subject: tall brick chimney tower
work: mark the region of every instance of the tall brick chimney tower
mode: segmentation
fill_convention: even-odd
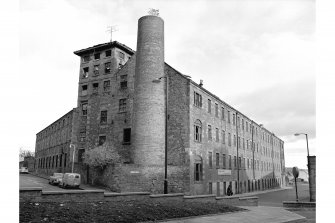
[[[148,15],[140,18],[138,22],[138,30],[135,73],[135,80],[134,105],[133,109],[134,113],[133,133],[134,163],[144,165],[164,165],[165,134],[165,88],[164,79],[159,83],[153,83],[152,81],[164,76],[164,22],[159,16]]]

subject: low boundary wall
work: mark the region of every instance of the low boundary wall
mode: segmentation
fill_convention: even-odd
[[[222,204],[236,206],[258,206],[258,197],[241,197],[237,196],[225,197],[216,197],[216,195],[206,195],[186,196],[182,193],[166,194],[151,194],[148,192],[139,192],[117,193],[107,193],[102,190],[79,190],[57,191],[42,191],[42,187],[38,187],[34,188],[20,188],[20,202],[84,202],[107,201],[126,201],[147,200],[161,202],[177,201],[192,202],[198,202],[209,203],[207,202]]]
[[[283,207],[288,208],[315,208],[316,206],[316,202],[303,202],[287,201],[283,201]]]

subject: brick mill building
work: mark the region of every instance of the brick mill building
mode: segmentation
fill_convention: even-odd
[[[167,137],[168,193],[182,192],[188,194],[210,194],[225,195],[228,185],[232,185],[233,192],[243,193],[248,191],[261,190],[284,185],[285,178],[284,142],[268,130],[204,88],[202,84],[196,83],[164,62],[164,22],[159,16],[147,15],[138,20],[137,52],[116,41],[102,44],[73,52],[80,57],[80,66],[77,107],[41,131],[36,136],[36,170],[38,174],[50,175],[54,172],[70,172],[74,148],[70,148],[70,144],[75,145],[74,168],[81,174],[83,183],[100,183],[109,187],[116,191],[148,191],[155,193],[163,193],[164,173],[165,143]],[[93,169],[83,164],[82,156],[86,151],[106,142],[113,143],[122,159],[121,164],[107,169],[103,174],[98,176]],[[165,111],[165,101],[168,94],[168,96],[167,117]],[[167,136],[165,139],[165,123],[167,123]],[[156,81],[160,78],[161,82]]]

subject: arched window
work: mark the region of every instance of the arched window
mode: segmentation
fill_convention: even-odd
[[[202,158],[200,156],[196,156],[194,160],[195,175],[194,180],[197,181],[202,181]]]
[[[201,142],[202,140],[202,124],[200,120],[196,120],[194,124],[194,140],[197,142]]]

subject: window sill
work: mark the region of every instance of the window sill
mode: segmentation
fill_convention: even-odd
[[[203,184],[203,181],[194,181],[194,184]]]
[[[118,114],[127,113],[127,111],[119,111]]]
[[[122,145],[131,145],[131,142],[123,142]]]

